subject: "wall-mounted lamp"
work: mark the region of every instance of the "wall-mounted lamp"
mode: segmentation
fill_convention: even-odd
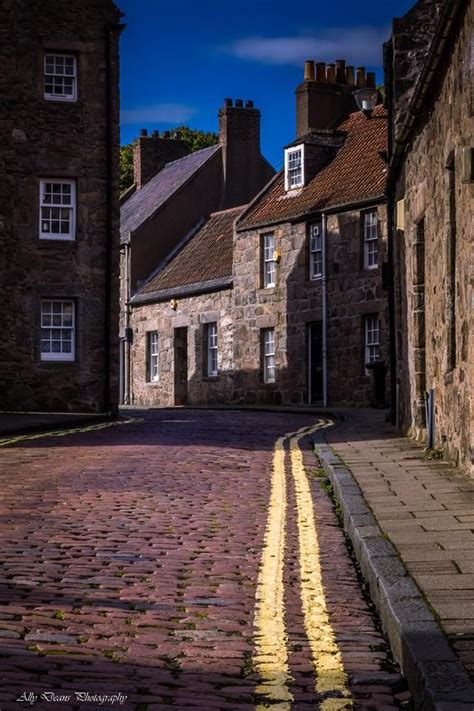
[[[171,299],[170,303],[170,307],[175,311],[177,310],[178,302],[176,299]]]
[[[369,118],[378,102],[379,96],[377,89],[369,87],[365,87],[352,92],[359,109]]]
[[[281,261],[281,251],[279,250],[275,250],[273,254],[273,259],[278,265]]]

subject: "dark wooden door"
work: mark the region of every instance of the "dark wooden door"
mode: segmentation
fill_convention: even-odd
[[[174,384],[175,392],[174,401],[175,405],[186,405],[188,393],[188,354],[187,341],[188,331],[187,327],[181,327],[174,330]]]

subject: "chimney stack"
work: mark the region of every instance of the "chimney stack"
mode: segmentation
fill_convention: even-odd
[[[297,128],[297,138],[303,137],[313,130],[334,128],[346,115],[358,109],[352,94],[355,88],[354,71],[354,66],[346,66],[345,59],[339,59],[334,63],[315,62],[307,59],[304,66],[304,81],[296,88]]]
[[[186,143],[178,137],[174,138],[170,138],[170,132],[166,131],[162,138],[157,130],[153,130],[149,137],[147,129],[141,129],[139,136],[134,142],[133,148],[134,182],[138,190],[146,183],[169,162],[180,158],[188,154],[190,150]]]
[[[254,107],[254,101],[238,99],[225,99],[223,107],[219,111],[219,141],[222,151],[224,182],[224,193],[222,201],[222,208],[234,207],[249,202],[262,187],[265,181],[262,177],[262,160],[260,150],[260,111]]]

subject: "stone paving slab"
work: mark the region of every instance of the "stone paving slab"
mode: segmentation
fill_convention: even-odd
[[[358,484],[365,500],[387,539],[393,543],[404,565],[429,604],[466,672],[474,679],[474,512],[473,481],[464,474],[447,463],[423,460],[423,449],[418,444],[400,436],[384,420],[384,413],[376,411],[359,411],[355,414],[345,411],[345,419],[334,428],[326,431],[326,441],[348,467]],[[457,619],[463,624],[453,625]]]

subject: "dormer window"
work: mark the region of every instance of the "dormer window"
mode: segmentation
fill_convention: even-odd
[[[304,145],[299,145],[301,146],[292,147],[285,150],[285,190],[290,190],[302,187],[304,184]]]

